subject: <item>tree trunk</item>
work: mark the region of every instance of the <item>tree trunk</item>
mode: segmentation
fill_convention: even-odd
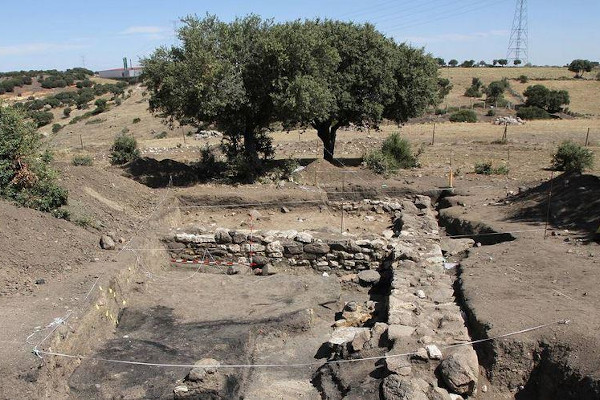
[[[337,124],[333,126],[326,124],[321,124],[317,126],[318,137],[322,140],[324,148],[323,152],[323,156],[326,161],[333,163],[334,157],[336,134],[337,130],[339,127]]]
[[[244,144],[244,150],[245,154],[248,159],[258,159],[255,136],[252,130],[248,129],[243,132]]]

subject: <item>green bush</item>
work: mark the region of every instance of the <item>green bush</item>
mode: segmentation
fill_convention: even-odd
[[[560,171],[575,172],[581,173],[586,169],[592,168],[594,160],[594,156],[592,151],[573,142],[569,141],[565,141],[558,147],[557,151],[553,156],[552,162],[555,169]]]
[[[489,110],[486,114],[486,116],[490,116],[491,117],[496,116],[496,110],[492,108],[493,109],[489,109]]]
[[[51,159],[48,154],[40,153],[40,135],[36,133],[35,125],[27,120],[23,111],[13,107],[5,106],[0,106],[0,166],[0,197],[15,201],[20,205],[48,212],[58,208],[67,203],[68,192],[56,184],[56,173],[48,166]]]
[[[107,110],[107,100],[105,99],[97,99],[94,104],[95,104],[96,108],[93,112],[95,114],[99,114]]]
[[[43,111],[34,111],[30,113],[30,116],[34,121],[37,127],[42,127],[49,124],[53,119],[54,118],[52,113],[51,112]]]
[[[383,154],[392,158],[397,167],[402,168],[412,168],[418,166],[418,154],[413,154],[410,143],[408,140],[401,138],[399,134],[395,133],[386,138],[383,144],[381,150]]]
[[[546,119],[550,119],[550,114],[545,110],[541,108],[534,106],[528,107],[522,107],[518,109],[517,113],[517,117],[525,120]]]
[[[153,137],[156,139],[162,139],[167,137],[167,132],[165,131],[161,131],[163,132],[158,133]]]
[[[473,86],[471,86],[466,90],[464,95],[467,97],[472,97],[477,98],[482,97],[483,94],[482,93],[479,89]]]
[[[473,123],[477,122],[477,116],[475,112],[471,110],[461,110],[452,114],[449,119],[452,122],[464,122]]]
[[[529,78],[525,75],[520,75],[518,79],[520,83],[524,83],[523,84],[528,82],[529,80]]]
[[[63,127],[64,126],[58,123],[54,123],[52,127],[52,133],[58,133]]]
[[[135,124],[141,122],[141,119],[137,117],[135,118],[134,118],[132,122]]]
[[[129,136],[124,134],[119,134],[115,139],[113,146],[111,148],[110,163],[119,165],[124,164],[140,157],[140,153],[137,147],[137,142],[133,136]]]
[[[386,175],[394,171],[394,167],[390,161],[390,158],[383,154],[382,150],[376,150],[369,153],[362,158],[365,164],[369,169],[378,174]]]
[[[66,209],[62,207],[60,208],[58,208],[51,211],[51,214],[56,218],[67,220],[70,220],[70,212]]]
[[[384,142],[381,149],[370,152],[362,158],[366,166],[377,174],[387,174],[392,173],[400,169],[413,168],[418,166],[418,158],[421,152],[413,153],[409,140],[402,138],[396,133],[389,136]]]
[[[63,111],[63,115],[66,119],[67,118],[70,116],[72,109],[70,107],[66,107]]]
[[[494,169],[492,162],[479,162],[475,164],[474,170],[476,174],[489,175],[506,175],[509,173],[509,169],[507,165],[502,165]]]
[[[72,158],[72,165],[77,166],[90,166],[93,164],[93,160],[90,156],[84,155],[77,155]]]

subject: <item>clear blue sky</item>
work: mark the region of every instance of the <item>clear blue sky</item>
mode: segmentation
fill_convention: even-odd
[[[0,71],[24,69],[62,69],[83,65],[94,70],[119,67],[123,56],[130,58],[137,64],[138,59],[151,53],[157,46],[173,43],[173,23],[186,15],[212,13],[224,20],[253,13],[280,21],[315,17],[372,22],[383,32],[401,42],[409,42],[447,60],[455,58],[461,61],[465,59],[486,60],[505,58],[515,6],[515,0],[375,0],[369,1],[347,0],[259,0],[255,1],[131,0],[76,1],[72,0],[21,0],[3,2],[0,6],[3,16],[0,25]],[[564,65],[576,57],[600,61],[600,0],[529,0],[529,60],[536,65]]]

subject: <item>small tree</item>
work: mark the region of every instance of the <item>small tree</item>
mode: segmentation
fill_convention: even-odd
[[[63,111],[63,114],[65,118],[68,118],[70,116],[72,109],[69,107],[65,107]]]
[[[447,63],[452,67],[456,67],[459,63],[456,59],[452,59]]]
[[[107,100],[105,99],[99,98],[101,99],[97,99],[94,104],[95,104],[96,108],[94,111],[95,114],[98,114],[103,112],[107,110]]]
[[[486,102],[491,104],[497,102],[503,98],[503,94],[507,87],[506,81],[495,81],[490,83],[486,89]]]
[[[592,168],[594,160],[594,156],[592,151],[588,149],[570,141],[565,141],[558,147],[557,151],[553,156],[552,162],[555,169],[561,171],[582,173],[586,169]]]
[[[564,105],[570,104],[570,98],[569,93],[565,90],[551,90],[548,94],[546,100],[546,108],[548,112],[553,113],[562,111]]]
[[[438,92],[439,102],[440,102],[449,94],[453,87],[453,86],[449,79],[445,78],[438,78]]]
[[[468,68],[470,68],[474,66],[475,65],[475,61],[473,60],[465,60],[461,65],[461,67]]]
[[[446,66],[446,63],[444,59],[439,57],[435,59],[437,60],[436,61],[438,65],[438,66],[442,67]]]
[[[473,97],[478,98],[482,96],[482,94],[481,90],[483,87],[483,83],[480,78],[474,77],[473,76],[471,86],[466,90],[464,95],[468,97]]]
[[[584,71],[585,72],[589,72],[591,71],[593,67],[593,63],[591,61],[587,60],[580,59],[576,59],[571,62],[568,67],[569,71],[574,72],[576,73],[575,78],[583,78]]]
[[[507,65],[508,64],[508,60],[506,59],[499,59],[498,62],[498,64],[502,66],[502,67]]]
[[[526,106],[531,106],[540,108],[545,109],[546,105],[546,99],[549,93],[549,89],[543,85],[538,84],[534,85],[528,87],[523,93],[526,98]]]
[[[137,147],[137,142],[133,136],[123,134],[119,134],[115,139],[113,146],[111,148],[110,161],[112,164],[121,165],[136,159],[139,158],[140,154],[139,150]]]
[[[522,61],[518,59],[515,59],[513,63],[514,63],[515,66],[518,66],[522,64]]]

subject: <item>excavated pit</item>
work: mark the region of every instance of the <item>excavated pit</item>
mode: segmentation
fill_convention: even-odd
[[[444,272],[435,215],[427,197],[418,196],[402,200],[367,200],[320,205],[306,205],[262,207],[249,218],[247,207],[229,207],[224,211],[186,201],[162,219],[174,227],[160,232],[166,251],[138,255],[130,277],[126,303],[119,300],[109,314],[117,316],[112,334],[92,346],[91,359],[83,359],[68,378],[68,394],[74,398],[197,398],[208,390],[221,398],[379,398],[395,386],[400,372],[404,383],[425,382],[423,388],[412,388],[426,395],[448,393],[438,374],[440,360],[428,357],[426,347],[430,342],[442,346],[470,340],[454,300],[450,277]],[[223,364],[255,364],[266,365],[301,364],[305,367],[217,369],[216,373],[189,366],[204,359],[213,359]],[[421,358],[402,358],[413,367],[409,369],[380,357],[418,349]],[[333,221],[339,221],[343,209],[345,233],[332,228]],[[104,360],[119,360],[166,365],[113,364]],[[348,328],[353,333],[343,339],[334,339],[336,332]],[[285,236],[278,230],[281,215],[287,217]],[[365,357],[373,360],[352,362],[345,361]],[[203,370],[199,379],[193,370]],[[212,255],[206,266],[207,252]],[[282,248],[272,245],[279,240]]]

